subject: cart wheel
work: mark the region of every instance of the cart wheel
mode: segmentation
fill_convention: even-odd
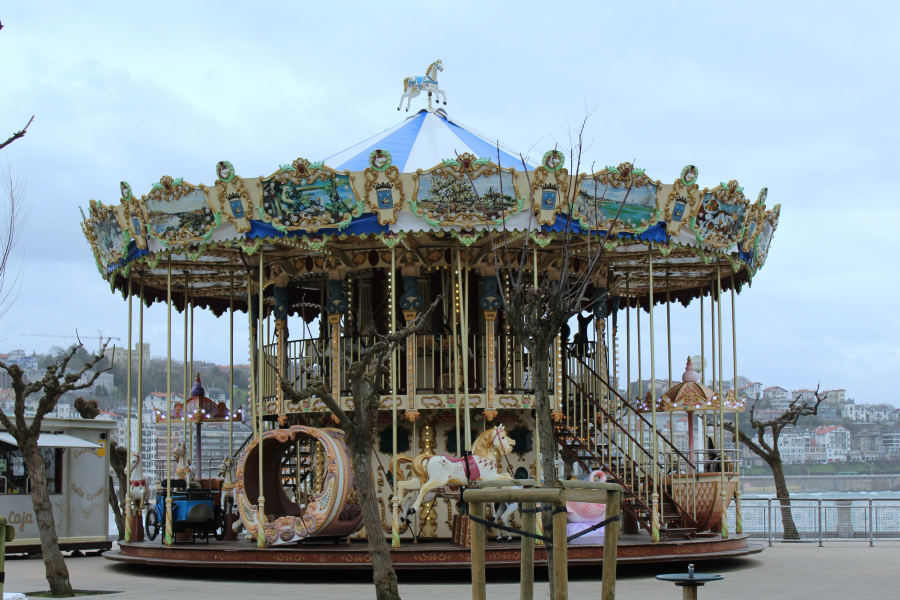
[[[155,508],[151,507],[148,511],[145,520],[145,531],[148,539],[151,541],[155,540],[159,533],[160,529],[159,520]]]
[[[222,541],[225,536],[226,519],[224,513],[219,506],[216,506],[214,510],[214,521],[215,523],[214,536],[217,541]]]

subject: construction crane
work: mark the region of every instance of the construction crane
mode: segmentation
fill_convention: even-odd
[[[68,335],[46,334],[20,333],[19,336],[28,337],[42,337],[66,339],[82,339],[77,335]],[[109,336],[104,336],[101,330],[98,330],[98,338],[99,342],[98,347],[98,353],[102,348],[104,339],[121,341],[121,337]],[[86,339],[93,339],[94,336],[86,336]]]

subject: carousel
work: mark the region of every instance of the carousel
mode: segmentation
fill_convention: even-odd
[[[112,560],[171,565],[314,568],[370,568],[365,536],[380,535],[393,540],[392,558],[397,568],[468,567],[471,538],[457,486],[432,480],[429,458],[452,466],[471,453],[462,488],[496,476],[545,483],[538,458],[549,451],[573,477],[600,477],[623,487],[619,561],[703,560],[758,552],[741,529],[739,456],[722,423],[738,419],[744,405],[724,381],[736,381],[735,297],[764,265],[781,208],[766,209],[766,188],[751,202],[735,180],[701,188],[698,168],[690,164],[666,184],[627,162],[591,173],[570,171],[572,158],[552,147],[533,162],[461,124],[446,111],[437,60],[424,75],[404,81],[404,100],[427,93],[427,105],[398,124],[324,160],[298,158],[266,175],[244,178],[229,161],[220,161],[208,186],[165,175],[141,196],[122,181],[120,202],[108,205],[92,200],[82,225],[102,277],[127,300],[129,329],[143,342],[143,308],[159,301],[168,307],[169,404],[155,418],[166,425],[169,452],[156,496],[133,480],[125,542],[106,556]],[[372,462],[383,531],[365,531],[347,446],[337,417],[316,397],[293,403],[280,389],[279,376],[303,390],[310,381],[323,379],[343,410],[353,410],[348,369],[378,338],[415,320],[439,298],[424,328],[407,338],[380,385],[381,410]],[[576,332],[563,331],[552,347],[552,365],[537,365],[507,320],[501,296],[511,294],[511,277],[523,268],[534,285],[558,276],[566,244],[569,276],[591,278]],[[235,338],[252,375],[247,404],[214,403],[184,369],[185,404],[172,405],[173,332],[193,354],[193,308],[211,311],[230,327],[233,370]],[[246,443],[220,458],[219,478],[200,477],[202,422],[247,423],[253,431]],[[675,384],[670,329],[670,306],[701,303],[694,344],[700,351]],[[549,368],[555,448],[540,448],[534,413],[536,369]],[[487,566],[517,566],[520,556],[490,531]],[[604,549],[598,541],[570,547],[570,564],[600,565]],[[493,519],[521,528],[522,514],[512,507],[495,507]],[[142,360],[135,361],[138,401],[127,409],[143,415]],[[603,242],[603,256],[589,273],[586,250]],[[195,525],[192,500],[216,506],[196,512],[217,522]],[[664,366],[653,351],[664,330],[669,349]],[[206,544],[191,543],[204,528],[218,534]],[[723,365],[723,345],[731,345],[731,364]],[[152,511],[158,536],[147,531]],[[184,313],[183,329],[173,311]]]

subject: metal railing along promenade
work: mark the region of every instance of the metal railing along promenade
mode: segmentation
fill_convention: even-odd
[[[835,496],[818,498],[798,496],[790,498],[790,511],[801,542],[817,542],[820,547],[826,542],[867,542],[871,546],[880,541],[900,541],[900,498],[843,498]],[[743,532],[753,539],[766,540],[770,546],[777,541],[798,541],[785,538],[784,533],[781,502],[776,498],[741,498]],[[727,510],[730,531],[736,531],[735,507],[732,501]]]

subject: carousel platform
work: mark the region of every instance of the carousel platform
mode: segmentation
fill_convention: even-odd
[[[195,568],[201,567],[250,569],[269,568],[310,569],[370,569],[370,561],[365,540],[354,540],[349,543],[309,542],[294,546],[282,546],[259,550],[248,541],[230,541],[203,543],[181,543],[168,548],[159,542],[119,543],[119,549],[104,553],[107,559],[118,562],[174,567],[181,566]],[[744,557],[761,552],[764,546],[749,543],[748,535],[736,535],[724,540],[718,534],[691,540],[673,540],[653,544],[647,534],[622,534],[618,547],[617,563],[656,563],[689,560],[697,561]],[[445,540],[406,544],[392,551],[393,566],[396,570],[447,569],[470,569],[470,550]],[[520,563],[520,549],[518,541],[500,542],[489,540],[486,546],[486,563],[488,568],[505,568],[518,567]],[[568,547],[569,564],[575,566],[600,566],[603,559],[603,545],[585,545]],[[535,565],[545,566],[546,557],[543,549],[538,546],[535,550]]]

